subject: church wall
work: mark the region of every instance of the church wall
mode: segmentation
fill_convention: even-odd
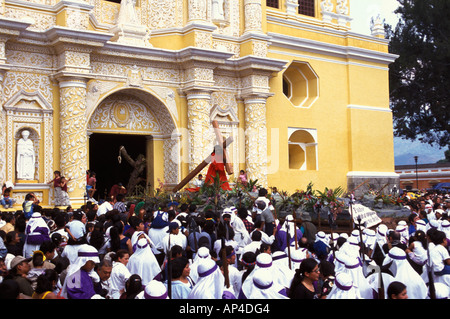
[[[51,200],[50,186],[41,184],[50,180],[54,170],[61,169],[68,140],[64,135],[65,111],[70,101],[64,96],[67,91],[87,96],[77,101],[79,109],[85,111],[86,129],[89,134],[92,116],[106,98],[124,89],[134,89],[137,97],[152,100],[160,107],[156,119],[168,122],[169,116],[179,135],[181,163],[169,162],[167,150],[174,147],[174,142],[167,140],[170,132],[165,131],[147,142],[147,154],[155,163],[148,176],[156,186],[159,179],[172,185],[188,174],[196,163],[190,163],[192,150],[202,144],[206,155],[213,142],[212,136],[202,135],[200,139],[189,140],[186,133],[195,128],[205,129],[214,115],[218,117],[223,134],[233,134],[232,128],[238,131],[230,150],[236,167],[232,181],[241,168],[250,172],[250,178],[260,180],[265,187],[274,186],[287,191],[304,188],[311,181],[317,188],[347,186],[349,172],[358,177],[364,172],[388,174],[393,171],[392,115],[388,110],[388,63],[393,57],[387,54],[386,40],[350,33],[347,14],[333,14],[329,23],[323,19],[317,0],[315,17],[307,17],[296,14],[291,1],[280,1],[280,9],[266,7],[264,0],[225,0],[223,17],[214,16],[211,0],[202,2],[205,10],[195,9],[194,0],[141,0],[135,9],[138,22],[134,31],[122,38],[116,34],[110,38],[120,12],[120,4],[102,0],[80,1],[78,5],[54,0],[14,1],[5,1],[4,16],[8,19],[35,19],[19,27],[16,36],[7,36],[6,59],[9,69],[4,72],[4,103],[21,89],[31,94],[40,93],[49,106],[51,131],[40,131],[45,139],[52,138],[50,149],[39,146],[40,157],[51,154],[51,161],[40,164],[38,181],[45,190],[44,198]],[[309,90],[306,105],[295,105],[283,94],[283,72],[292,64],[301,69],[312,87],[317,79],[316,90]],[[303,130],[312,136],[314,142],[300,143],[288,141],[294,130]],[[246,129],[267,128],[267,137],[263,134],[252,140],[245,134]],[[78,200],[82,194],[83,182],[80,176],[73,186]],[[73,91],[60,88],[62,83],[77,84]],[[291,154],[299,168],[292,168],[289,158],[289,149],[296,152]],[[203,118],[193,111],[193,107],[200,107]],[[154,133],[149,130],[136,132],[143,135]],[[195,154],[195,160],[199,162],[204,154]],[[119,133],[129,129],[113,127]],[[195,119],[203,121],[197,126],[193,125]],[[264,160],[268,155],[267,174]],[[336,7],[338,1],[330,0],[331,4]],[[2,172],[11,169],[4,164]],[[81,161],[90,160],[88,153]],[[301,162],[304,153],[308,160]],[[84,144],[89,148],[88,138]]]
[[[279,153],[279,170],[269,176],[269,184],[291,192],[297,189],[305,189],[309,182],[313,183],[316,188],[346,186],[346,173],[349,165],[348,152],[346,108],[348,96],[347,71],[344,65],[335,64],[330,67],[330,63],[305,59],[317,73],[319,77],[319,97],[314,104],[309,107],[296,107],[283,94],[281,86],[281,75],[271,80],[271,88],[277,93],[268,100],[268,121],[269,131],[279,129],[279,138],[277,142],[269,139],[269,149],[274,150],[278,141]],[[317,130],[317,152],[318,164],[316,170],[301,170],[289,168],[288,135],[288,128],[303,128]]]
[[[293,106],[283,93],[280,73],[271,80],[271,91],[276,94],[268,100],[268,129],[280,128],[280,170],[269,176],[269,183],[274,186],[283,185],[286,190],[304,189],[310,181],[318,188],[341,186],[345,188],[356,186],[351,179],[355,176],[364,180],[376,178],[395,177],[393,161],[393,148],[392,115],[389,108],[388,67],[388,56],[383,56],[387,51],[387,41],[345,32],[346,28],[342,26],[319,28],[320,21],[307,24],[303,18],[296,17],[284,24],[281,20],[282,13],[272,11],[268,19],[269,33],[274,38],[268,51],[270,57],[288,60],[288,64],[293,61],[307,62],[318,75],[320,91],[319,96],[312,106],[305,108]],[[301,170],[289,168],[288,136],[286,132],[289,127],[308,128],[317,130],[317,152],[318,164],[315,170],[305,169]],[[371,54],[379,52],[379,56]],[[269,139],[268,143],[275,144]]]

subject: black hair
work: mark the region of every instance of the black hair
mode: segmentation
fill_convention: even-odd
[[[181,203],[180,210],[181,212],[185,212],[189,207],[189,205],[185,203],[183,203],[182,205]]]
[[[51,240],[46,240],[40,245],[40,249],[44,254],[53,252],[56,248],[56,244]]]
[[[120,221],[116,221],[112,227],[111,226],[110,233],[111,251],[117,251],[120,247],[120,239],[119,235],[123,232],[124,226],[122,222]]]
[[[250,273],[254,270],[256,263],[256,255],[255,253],[250,251],[243,254],[242,258],[242,262],[247,269],[243,274],[242,277],[242,283],[243,283]]]
[[[140,293],[143,289],[142,278],[137,274],[132,274],[128,279],[126,283],[126,299],[135,299],[136,295]]]
[[[96,248],[98,250],[105,244],[105,240],[104,233],[102,227],[102,225],[98,223],[96,223],[92,232],[91,233],[90,237],[89,244]]]
[[[182,276],[183,271],[188,263],[188,259],[186,257],[182,256],[182,257],[175,258],[171,263],[172,269],[172,279],[176,279]]]
[[[112,261],[118,262],[119,258],[123,258],[126,254],[129,254],[129,251],[124,249],[119,249],[116,251],[111,253],[110,256]]]
[[[300,285],[304,277],[307,272],[309,273],[313,271],[313,269],[317,266],[318,262],[313,258],[305,258],[301,263],[298,269],[296,269],[295,274],[292,280],[288,295],[288,297],[292,299],[294,295],[296,289],[298,285]]]
[[[263,188],[260,188],[258,192],[258,196],[261,197],[265,197],[268,193],[267,189]]]
[[[335,265],[332,263],[326,260],[324,260],[320,262],[319,266],[321,274],[325,277],[330,276],[335,276]]]
[[[432,242],[436,245],[440,245],[446,238],[446,234],[443,232],[438,230],[434,232],[430,238]]]
[[[237,211],[237,215],[243,220],[247,218],[248,214],[248,212],[246,208],[244,207],[240,207]]]
[[[262,235],[260,231],[258,230],[256,230],[252,233],[251,238],[254,241],[260,241],[262,237]]]
[[[44,259],[45,261],[43,254],[42,254],[39,252],[35,252],[32,257],[33,266],[35,267],[38,266],[42,266],[44,263]]]
[[[19,285],[17,281],[13,279],[6,279],[1,283],[0,284],[0,299],[9,299],[7,300],[13,299],[17,299],[20,293],[20,289]]]
[[[49,291],[53,291],[54,289],[53,281],[56,285],[57,279],[58,281],[58,276],[57,272],[53,269],[46,269],[44,273],[38,276],[36,282],[36,287],[35,291],[38,295],[39,294]]]
[[[397,295],[399,294],[407,288],[406,285],[398,281],[394,281],[390,283],[387,289],[388,300],[389,299],[393,299],[392,296],[393,295]]]

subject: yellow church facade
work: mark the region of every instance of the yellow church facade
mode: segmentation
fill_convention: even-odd
[[[235,173],[228,178],[235,179],[241,169],[260,185],[290,192],[305,188],[311,181],[317,189],[341,187],[351,190],[366,182],[374,185],[399,184],[394,167],[392,114],[389,108],[388,66],[397,57],[388,53],[388,44],[379,23],[374,19],[371,36],[351,32],[350,1],[336,0],[272,0],[268,1],[246,0],[68,0],[0,0],[0,74],[2,108],[0,118],[0,180],[14,183],[14,196],[20,205],[28,192],[34,192],[44,206],[54,206],[54,193],[50,182],[56,169],[70,179],[68,191],[72,206],[83,205],[86,187],[86,170],[99,170],[109,161],[117,162],[118,140],[125,141],[127,149],[137,143],[146,157],[147,186],[154,188],[163,183],[168,189],[176,185],[210,154],[216,141],[211,122],[216,119],[224,137],[234,137],[228,149]],[[34,154],[31,159],[30,177],[24,178],[18,160],[26,155],[18,145],[27,130]],[[105,152],[114,147],[113,156]]]

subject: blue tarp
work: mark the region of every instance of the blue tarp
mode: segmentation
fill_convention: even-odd
[[[435,190],[448,191],[450,190],[450,183],[440,183],[433,186],[434,191]]]

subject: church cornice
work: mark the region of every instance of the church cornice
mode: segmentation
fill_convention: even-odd
[[[292,50],[299,52],[307,52],[314,53],[346,59],[353,59],[373,63],[387,65],[395,61],[399,57],[397,55],[389,53],[349,46],[339,45],[296,37],[275,33],[268,33],[271,37],[271,46]]]

